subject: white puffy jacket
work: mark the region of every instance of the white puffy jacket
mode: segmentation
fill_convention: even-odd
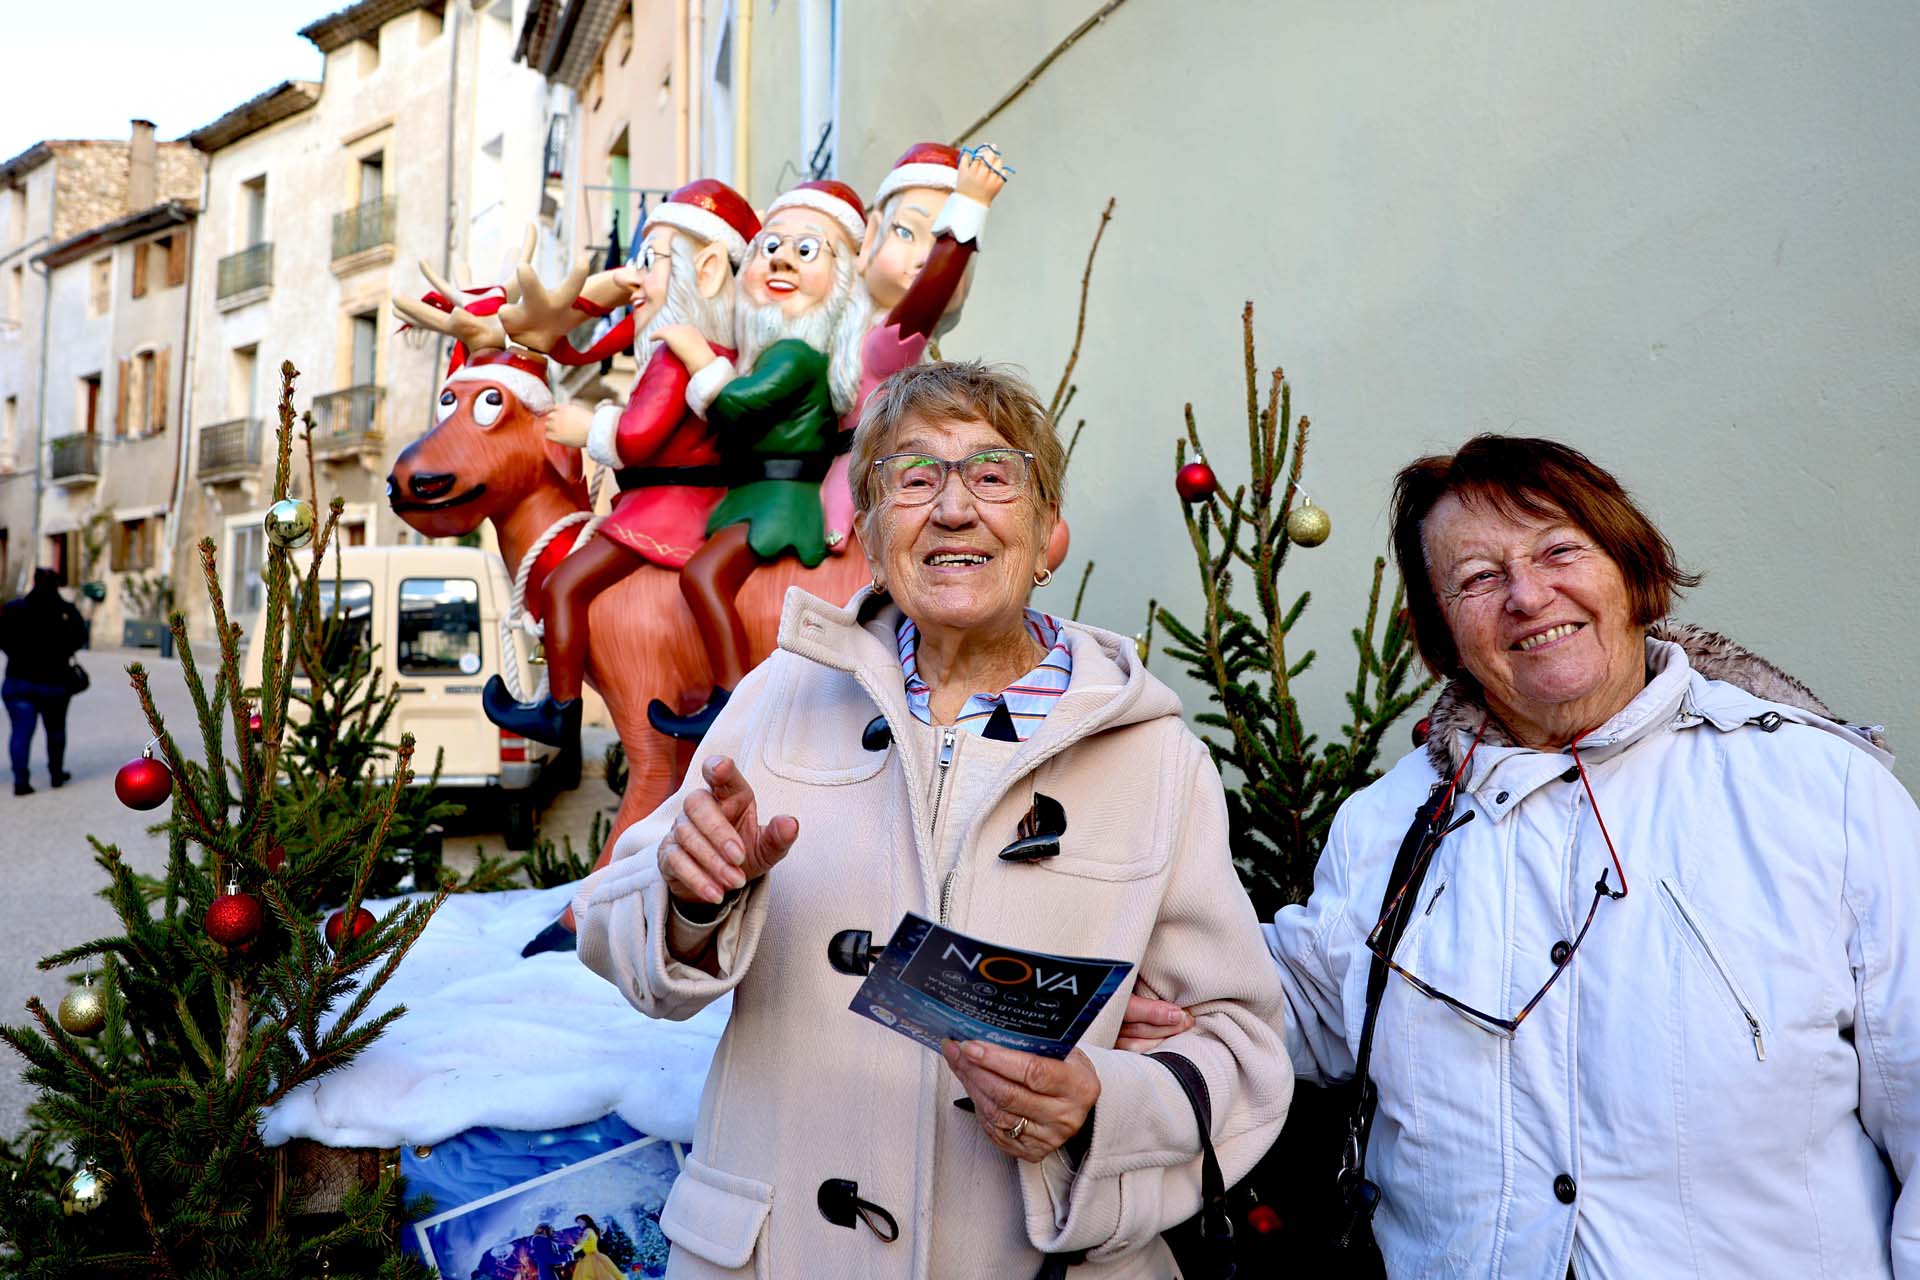
[[[1509,1041],[1480,1029],[1390,974],[1376,1033],[1372,1070],[1380,1095],[1368,1171],[1384,1192],[1375,1228],[1391,1277],[1580,1277],[1584,1280],[1920,1277],[1920,931],[1920,812],[1863,733],[1694,670],[1682,645],[1649,638],[1649,687],[1581,746],[1598,806],[1626,871],[1628,896],[1604,901],[1569,969]],[[1515,1013],[1552,971],[1554,946],[1577,932],[1609,854],[1570,756],[1499,744],[1491,733],[1471,759],[1456,809],[1477,815],[1440,843],[1395,960],[1438,989],[1496,1016]],[[1481,715],[1450,690],[1450,715],[1432,740],[1346,804],[1334,822],[1309,903],[1284,909],[1266,930],[1289,1000],[1288,1049],[1301,1076],[1335,1081],[1353,1074],[1370,959],[1366,946],[1400,842],[1444,761],[1464,756]],[[1800,687],[1710,636],[1709,655],[1728,673],[1762,670],[1774,698]]]

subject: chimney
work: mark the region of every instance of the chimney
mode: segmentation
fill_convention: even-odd
[[[155,127],[152,121],[137,118],[132,120],[127,189],[127,213],[138,212],[151,207],[156,203],[156,156]]]

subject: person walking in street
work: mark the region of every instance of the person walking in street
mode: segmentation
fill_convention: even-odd
[[[5,676],[0,692],[10,720],[10,756],[16,796],[32,794],[28,761],[37,722],[45,722],[50,783],[57,789],[70,777],[64,770],[67,708],[75,688],[73,656],[85,644],[85,626],[77,610],[58,593],[60,575],[52,569],[36,569],[32,587],[25,595],[0,607],[0,649],[7,657]]]

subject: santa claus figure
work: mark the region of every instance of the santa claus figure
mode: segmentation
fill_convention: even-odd
[[[558,406],[545,419],[547,437],[614,469],[620,492],[594,535],[560,561],[546,581],[544,620],[549,693],[537,702],[514,702],[499,675],[489,680],[482,699],[489,719],[506,730],[552,745],[578,748],[582,689],[588,651],[588,616],[593,599],[645,562],[680,570],[703,544],[710,515],[727,493],[721,453],[713,431],[688,406],[689,367],[658,336],[671,325],[691,336],[705,362],[733,357],[736,272],[761,226],[748,203],[728,185],[709,178],[683,186],[651,211],[631,265],[588,277],[583,267],[551,293],[523,267],[520,302],[501,309],[508,334],[531,344],[544,337],[551,357],[564,364],[592,364],[631,343],[642,370],[625,405],[607,403],[590,412],[578,403]],[[624,303],[628,315],[585,352],[576,350],[560,334],[586,316],[602,316]]]
[[[868,296],[872,322],[860,345],[860,390],[840,423],[847,441],[868,395],[887,377],[924,359],[931,339],[955,324],[966,293],[987,212],[1012,171],[991,143],[962,151],[935,141],[912,145],[894,165],[876,193],[856,267]],[[844,451],[835,461],[821,490],[828,547],[836,553],[845,552],[854,512]]]
[[[823,180],[802,183],[771,202],[763,230],[751,242],[741,276],[737,315],[738,362],[712,353],[690,328],[669,326],[660,335],[693,372],[686,400],[713,428],[728,459],[730,489],[708,521],[708,543],[684,565],[680,585],[707,648],[716,684],[704,706],[685,716],[657,700],[649,706],[649,720],[657,730],[678,738],[699,739],[750,666],[747,636],[734,599],[755,566],[788,554],[812,568],[828,553],[819,488],[846,442],[839,425],[858,397],[860,344],[869,323],[868,295],[855,272],[867,214],[858,196],[842,182]]]

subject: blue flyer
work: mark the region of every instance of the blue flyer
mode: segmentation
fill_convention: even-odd
[[[1131,962],[1055,955],[1008,948],[961,934],[910,913],[904,917],[850,1005],[851,1010],[937,1051],[943,1039],[978,1040],[1054,1058],[1065,1058],[1132,969]]]

